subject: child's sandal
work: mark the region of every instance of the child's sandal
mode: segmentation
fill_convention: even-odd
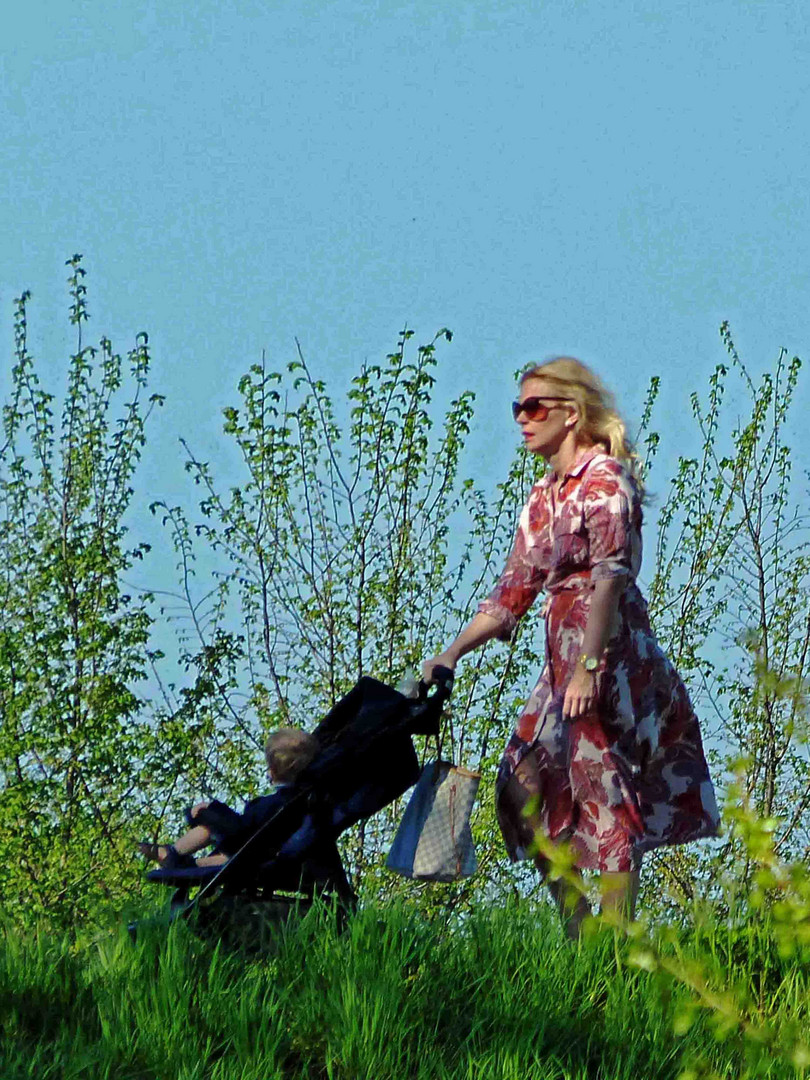
[[[139,853],[149,860],[157,862],[161,868],[174,869],[194,867],[197,861],[189,854],[179,854],[173,844],[159,844],[148,842],[140,842],[138,846]],[[161,850],[166,853],[161,856]]]

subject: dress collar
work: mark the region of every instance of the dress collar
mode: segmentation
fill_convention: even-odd
[[[584,471],[588,464],[597,456],[605,454],[605,448],[596,443],[595,445],[583,448],[574,460],[571,466],[564,475],[563,479],[580,476]],[[541,486],[550,487],[557,479],[556,473],[550,469],[545,475],[540,482]]]

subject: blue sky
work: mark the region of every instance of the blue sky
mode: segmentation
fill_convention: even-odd
[[[431,3],[217,0],[105,3],[95,0],[33,0],[4,10],[0,52],[0,331],[10,356],[12,297],[30,287],[32,338],[47,381],[61,377],[68,344],[64,260],[82,251],[89,274],[92,337],[108,333],[120,349],[147,328],[154,353],[153,386],[168,396],[144,463],[146,498],[188,496],[176,438],[184,433],[204,457],[218,454],[220,417],[240,375],[266,348],[271,364],[291,360],[296,334],[310,362],[333,386],[343,385],[360,362],[388,352],[406,321],[423,340],[446,324],[456,335],[443,352],[445,393],[472,386],[480,402],[467,468],[494,484],[515,447],[508,414],[514,368],[534,357],[567,350],[593,364],[614,388],[628,417],[637,415],[649,375],[662,374],[667,455],[689,444],[688,395],[724,356],[716,331],[729,318],[740,350],[756,371],[771,363],[783,343],[793,353],[810,353],[810,234],[808,230],[810,19],[800,1],[668,3],[657,0]]]

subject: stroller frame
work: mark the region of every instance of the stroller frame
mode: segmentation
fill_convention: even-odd
[[[432,693],[423,682],[416,701],[372,678],[364,677],[334,706],[313,732],[322,750],[297,779],[286,801],[266,819],[222,866],[152,870],[147,880],[175,888],[169,906],[169,920],[194,917],[197,929],[221,939],[234,936],[235,925],[246,912],[253,924],[284,922],[292,911],[308,910],[317,896],[335,907],[341,925],[358,903],[345,871],[336,843],[340,834],[401,796],[418,779],[420,768],[411,737],[416,734],[438,736],[441,712],[452,690],[453,674],[449,669],[437,668]],[[129,929],[135,935],[137,923]]]

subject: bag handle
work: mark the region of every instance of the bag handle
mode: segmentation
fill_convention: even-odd
[[[419,701],[426,702],[429,698],[435,703],[437,707],[441,708],[451,695],[453,688],[455,675],[451,669],[438,664],[433,670],[433,676],[430,684],[420,679],[419,686]],[[443,731],[445,724],[449,724],[450,732],[451,753],[454,750],[454,741],[452,727],[444,717],[435,737],[437,760],[442,760]]]

